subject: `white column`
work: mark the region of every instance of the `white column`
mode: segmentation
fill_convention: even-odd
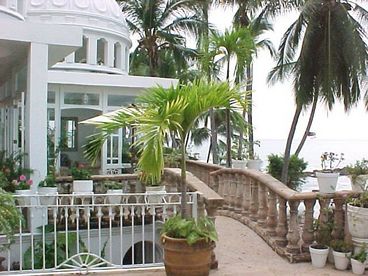
[[[107,40],[107,45],[106,49],[107,51],[107,56],[105,51],[106,58],[105,61],[106,66],[110,67],[114,67],[114,42],[111,40]]]
[[[97,38],[93,37],[88,37],[87,40],[87,64],[96,65],[97,63]]]
[[[34,171],[32,177],[35,184],[33,186],[33,190],[37,190],[37,185],[47,174],[47,95],[48,53],[48,45],[35,43],[31,43],[29,50],[28,61],[27,91],[26,94],[25,119],[25,152],[27,153],[26,160],[26,166]]]

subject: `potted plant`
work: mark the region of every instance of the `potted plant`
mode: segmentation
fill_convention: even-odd
[[[239,152],[239,142],[240,141],[236,140],[235,141],[232,145],[231,155],[232,159],[232,168],[239,169],[245,169],[247,164],[247,148],[244,146]]]
[[[89,178],[91,178],[91,174],[89,170],[85,168],[84,167],[84,166],[80,164],[77,166],[75,166],[71,168],[71,172],[73,179],[73,193],[80,194],[89,194],[93,193],[93,181]]]
[[[241,103],[245,108],[247,103],[241,102],[239,93],[234,89],[230,89],[229,83],[212,83],[196,82],[188,85],[180,85],[166,89],[161,87],[149,89],[146,94],[138,100],[143,104],[137,104],[135,108],[122,108],[113,121],[100,125],[102,133],[96,135],[86,148],[85,154],[92,160],[96,160],[103,145],[109,134],[122,127],[130,124],[136,127],[138,135],[136,144],[140,149],[140,156],[137,166],[142,171],[141,178],[144,182],[148,179],[154,183],[159,183],[164,169],[163,146],[166,136],[174,132],[179,139],[181,162],[181,178],[180,182],[181,198],[180,212],[183,219],[180,224],[189,224],[191,220],[189,217],[186,198],[187,185],[186,180],[186,147],[189,137],[189,133],[196,121],[203,114],[212,108],[225,108],[234,109],[236,103]],[[183,244],[187,243],[187,238],[172,239],[170,232],[166,232],[164,242],[164,263],[169,264],[174,252],[181,251]],[[197,258],[191,258],[190,261],[182,261],[180,266],[176,267],[176,271],[170,270],[170,275],[187,275]],[[211,239],[201,239],[196,243],[190,244],[194,252],[201,248],[207,251],[214,246]],[[197,237],[196,227],[189,227],[186,237]],[[200,275],[209,275],[210,260],[206,259],[206,264],[201,266],[206,269]],[[203,242],[208,247],[202,246]]]
[[[104,182],[104,186],[106,187],[107,191],[107,198],[109,203],[112,204],[120,204],[121,202],[123,190],[122,185],[120,182],[114,181],[109,180]]]
[[[214,223],[208,217],[202,217],[196,221],[193,219],[185,219],[178,215],[167,220],[163,226],[161,235],[161,239],[165,252],[165,268],[167,275],[208,275],[209,268],[211,260],[211,253],[218,238]],[[191,264],[184,268],[183,264]],[[179,270],[182,274],[178,274]]]
[[[368,192],[367,190],[361,193],[360,193],[358,197],[348,199],[347,210],[347,219],[349,231],[352,236],[353,241],[357,239],[363,239],[368,240],[368,230],[367,232],[368,226]]]
[[[336,169],[344,159],[344,154],[342,153],[339,155],[335,153],[331,152],[324,152],[321,156],[321,163],[322,171],[318,172],[315,172],[317,179],[319,187],[319,193],[333,193],[336,191],[336,187],[339,175],[339,173]]]
[[[349,260],[351,256],[352,250],[352,245],[347,243],[343,240],[332,240],[331,242],[331,246],[333,250],[333,253],[335,268],[339,270],[346,270],[349,264]]]
[[[247,167],[248,169],[252,169],[260,171],[263,162],[259,157],[258,155],[253,152],[252,154],[249,150],[250,144],[250,143],[247,144],[248,152],[248,156]],[[260,141],[255,141],[254,140],[253,145],[260,146]]]
[[[352,271],[355,274],[359,275],[363,275],[365,271],[366,265],[367,267],[367,262],[368,254],[365,246],[363,246],[358,253],[354,254],[351,259]]]
[[[13,180],[12,183],[14,185],[15,189],[15,194],[21,196],[17,198],[19,204],[22,205],[30,205],[31,201],[31,199],[30,195],[34,194],[33,193],[33,191],[31,189],[33,182],[31,179],[26,179],[28,178],[24,175],[21,175],[17,180]]]
[[[316,234],[316,242],[309,246],[309,251],[311,256],[312,264],[315,267],[320,268],[324,267],[328,258],[330,254],[330,249],[329,245],[330,245],[332,239],[331,237],[331,233],[333,229],[334,224],[333,219],[333,212],[331,208],[326,208],[320,211],[324,213],[325,217],[328,219],[323,223],[316,219],[313,223],[313,229]]]
[[[41,197],[40,198],[40,203],[43,205],[55,205],[56,203],[56,197],[58,193],[58,191],[55,180],[55,176],[53,175],[48,175],[45,179],[40,182],[38,186],[38,193]]]
[[[367,184],[368,176],[368,160],[364,159],[360,160],[362,161],[356,161],[355,165],[346,166],[347,172],[350,176],[351,180],[352,190],[357,192],[361,192],[368,188],[368,182]]]

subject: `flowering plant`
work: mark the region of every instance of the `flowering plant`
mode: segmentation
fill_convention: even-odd
[[[31,179],[26,179],[28,178],[24,175],[22,175],[17,179],[19,180],[13,180],[12,182],[15,187],[15,190],[28,190],[30,189],[33,182]]]
[[[338,167],[343,160],[345,160],[344,155],[344,153],[340,153],[340,155],[332,152],[323,152],[321,156],[321,164],[322,170],[327,172],[331,172]]]

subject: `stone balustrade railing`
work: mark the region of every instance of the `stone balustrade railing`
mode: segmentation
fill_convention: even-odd
[[[321,233],[318,231],[325,231],[324,235],[330,235],[332,239],[350,239],[345,220],[345,200],[347,196],[354,194],[350,191],[343,191],[332,194],[320,194],[316,192],[299,192],[292,190],[285,185],[268,174],[253,170],[228,169],[223,168],[213,171],[215,166],[204,163],[188,161],[188,170],[201,179],[207,179],[207,185],[224,198],[224,204],[219,214],[232,217],[236,219],[249,227],[265,240],[278,254],[287,257],[290,262],[310,261],[309,247]],[[327,226],[333,220],[333,227],[329,228]]]

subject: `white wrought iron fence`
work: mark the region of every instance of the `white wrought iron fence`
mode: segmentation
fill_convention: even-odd
[[[148,195],[144,193],[128,194],[122,193],[120,194],[91,194],[33,195],[15,196],[20,210],[26,219],[19,222],[19,231],[16,235],[16,241],[4,252],[0,252],[0,256],[6,258],[3,264],[5,271],[0,273],[8,275],[12,273],[36,274],[72,271],[88,272],[99,270],[158,266],[162,266],[162,252],[159,240],[162,223],[169,217],[175,215],[180,209],[181,197],[179,193],[153,194]],[[197,193],[188,193],[187,200],[192,212],[193,217],[197,218]],[[8,243],[4,235],[0,235],[0,243],[4,244]]]

